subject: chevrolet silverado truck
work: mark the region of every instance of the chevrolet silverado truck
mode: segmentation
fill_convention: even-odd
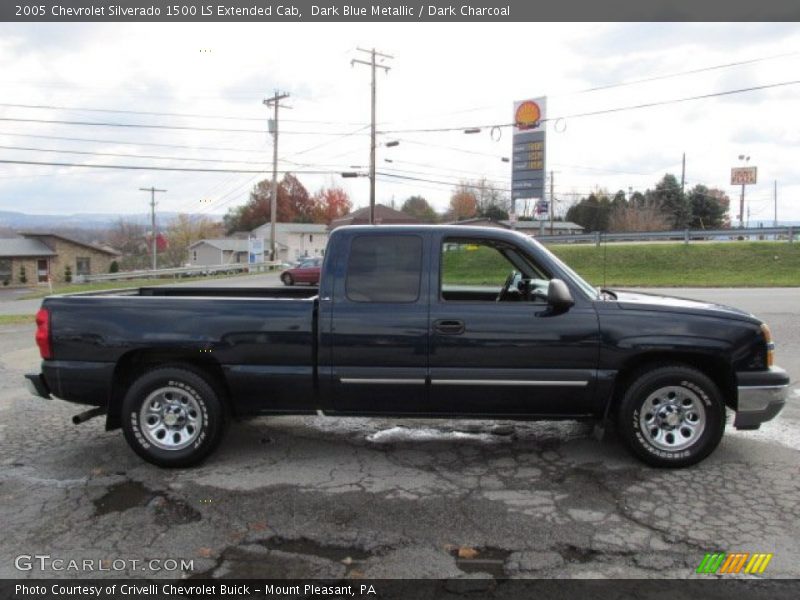
[[[73,418],[75,424],[104,414],[107,430],[121,428],[130,447],[145,460],[164,467],[186,467],[204,460],[220,442],[228,420],[249,415],[302,415],[514,419],[557,419],[615,421],[619,436],[634,455],[654,467],[681,467],[700,462],[718,446],[726,424],[726,408],[735,413],[733,427],[752,430],[776,416],[785,404],[789,381],[786,372],[773,365],[774,346],[769,328],[753,315],[726,306],[619,290],[595,289],[534,239],[507,229],[452,226],[355,226],[336,229],[330,236],[318,288],[275,288],[159,287],[47,297],[38,313],[36,339],[42,358],[41,373],[26,375],[32,393],[95,407]]]

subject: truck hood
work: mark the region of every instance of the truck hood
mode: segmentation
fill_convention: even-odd
[[[676,297],[621,290],[612,290],[617,296],[616,301],[620,308],[625,309],[656,311],[678,313],[701,314],[723,318],[742,320],[759,323],[760,319],[745,311],[725,305]]]

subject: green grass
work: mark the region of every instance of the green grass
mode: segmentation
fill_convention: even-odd
[[[586,245],[553,245],[548,248],[593,285],[659,287],[789,287],[800,286],[800,244],[783,242],[746,242],[706,243],[686,244],[679,243],[630,244]],[[476,250],[445,253],[445,282],[469,284],[501,284],[508,267],[487,248]]]
[[[35,319],[34,315],[0,315],[0,326],[7,325],[28,324],[34,327],[35,323]]]

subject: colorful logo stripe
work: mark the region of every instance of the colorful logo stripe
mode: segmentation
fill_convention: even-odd
[[[706,553],[700,564],[696,569],[696,573],[701,574],[738,574],[742,572],[749,574],[760,574],[764,572],[767,566],[773,557],[773,553]]]

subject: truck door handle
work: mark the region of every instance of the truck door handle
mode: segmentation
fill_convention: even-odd
[[[464,321],[460,320],[438,320],[434,322],[434,328],[435,332],[445,335],[459,335],[464,333],[465,327]]]

